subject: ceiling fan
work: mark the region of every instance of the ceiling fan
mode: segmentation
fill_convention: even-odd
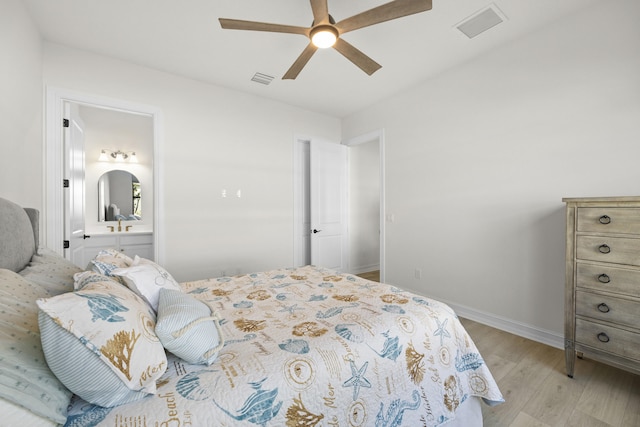
[[[218,18],[223,29],[248,30],[297,34],[307,36],[311,41],[282,78],[287,79],[295,79],[318,48],[326,48],[331,46],[370,76],[382,66],[340,37],[345,33],[376,24],[425,11],[432,10],[432,0],[396,0],[368,10],[340,21],[336,23],[328,11],[327,0],[310,0],[313,16],[313,24],[309,27],[303,27],[232,19]]]

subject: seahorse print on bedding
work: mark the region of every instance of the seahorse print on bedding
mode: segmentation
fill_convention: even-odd
[[[277,415],[283,403],[282,401],[275,403],[278,393],[278,388],[270,390],[262,390],[262,384],[268,379],[265,378],[260,381],[248,384],[256,391],[247,398],[241,408],[237,410],[235,415],[221,406],[214,400],[212,402],[226,414],[237,421],[247,421],[260,426],[266,427],[267,423]]]

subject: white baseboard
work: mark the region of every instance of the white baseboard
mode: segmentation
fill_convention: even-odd
[[[353,274],[358,274],[365,273],[367,272],[380,270],[380,265],[378,264],[372,264],[374,265],[362,266],[350,268],[350,273]]]
[[[442,300],[439,300],[450,306],[456,313],[460,317],[474,321],[538,342],[560,349],[564,350],[564,336],[550,331],[541,329],[492,314],[480,311],[464,306]]]

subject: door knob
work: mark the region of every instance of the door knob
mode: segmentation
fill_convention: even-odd
[[[322,230],[313,229],[312,232],[315,234],[322,231]]]

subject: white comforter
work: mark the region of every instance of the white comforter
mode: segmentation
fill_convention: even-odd
[[[183,283],[183,290],[218,309],[226,342],[215,363],[210,366],[188,365],[169,354],[169,368],[158,384],[158,393],[135,403],[112,408],[100,408],[75,399],[66,426],[156,427],[203,426],[435,426],[456,418],[456,409],[470,396],[481,396],[489,405],[503,402],[502,395],[472,340],[448,306],[394,287],[314,267],[263,272],[230,278],[222,278]]]

